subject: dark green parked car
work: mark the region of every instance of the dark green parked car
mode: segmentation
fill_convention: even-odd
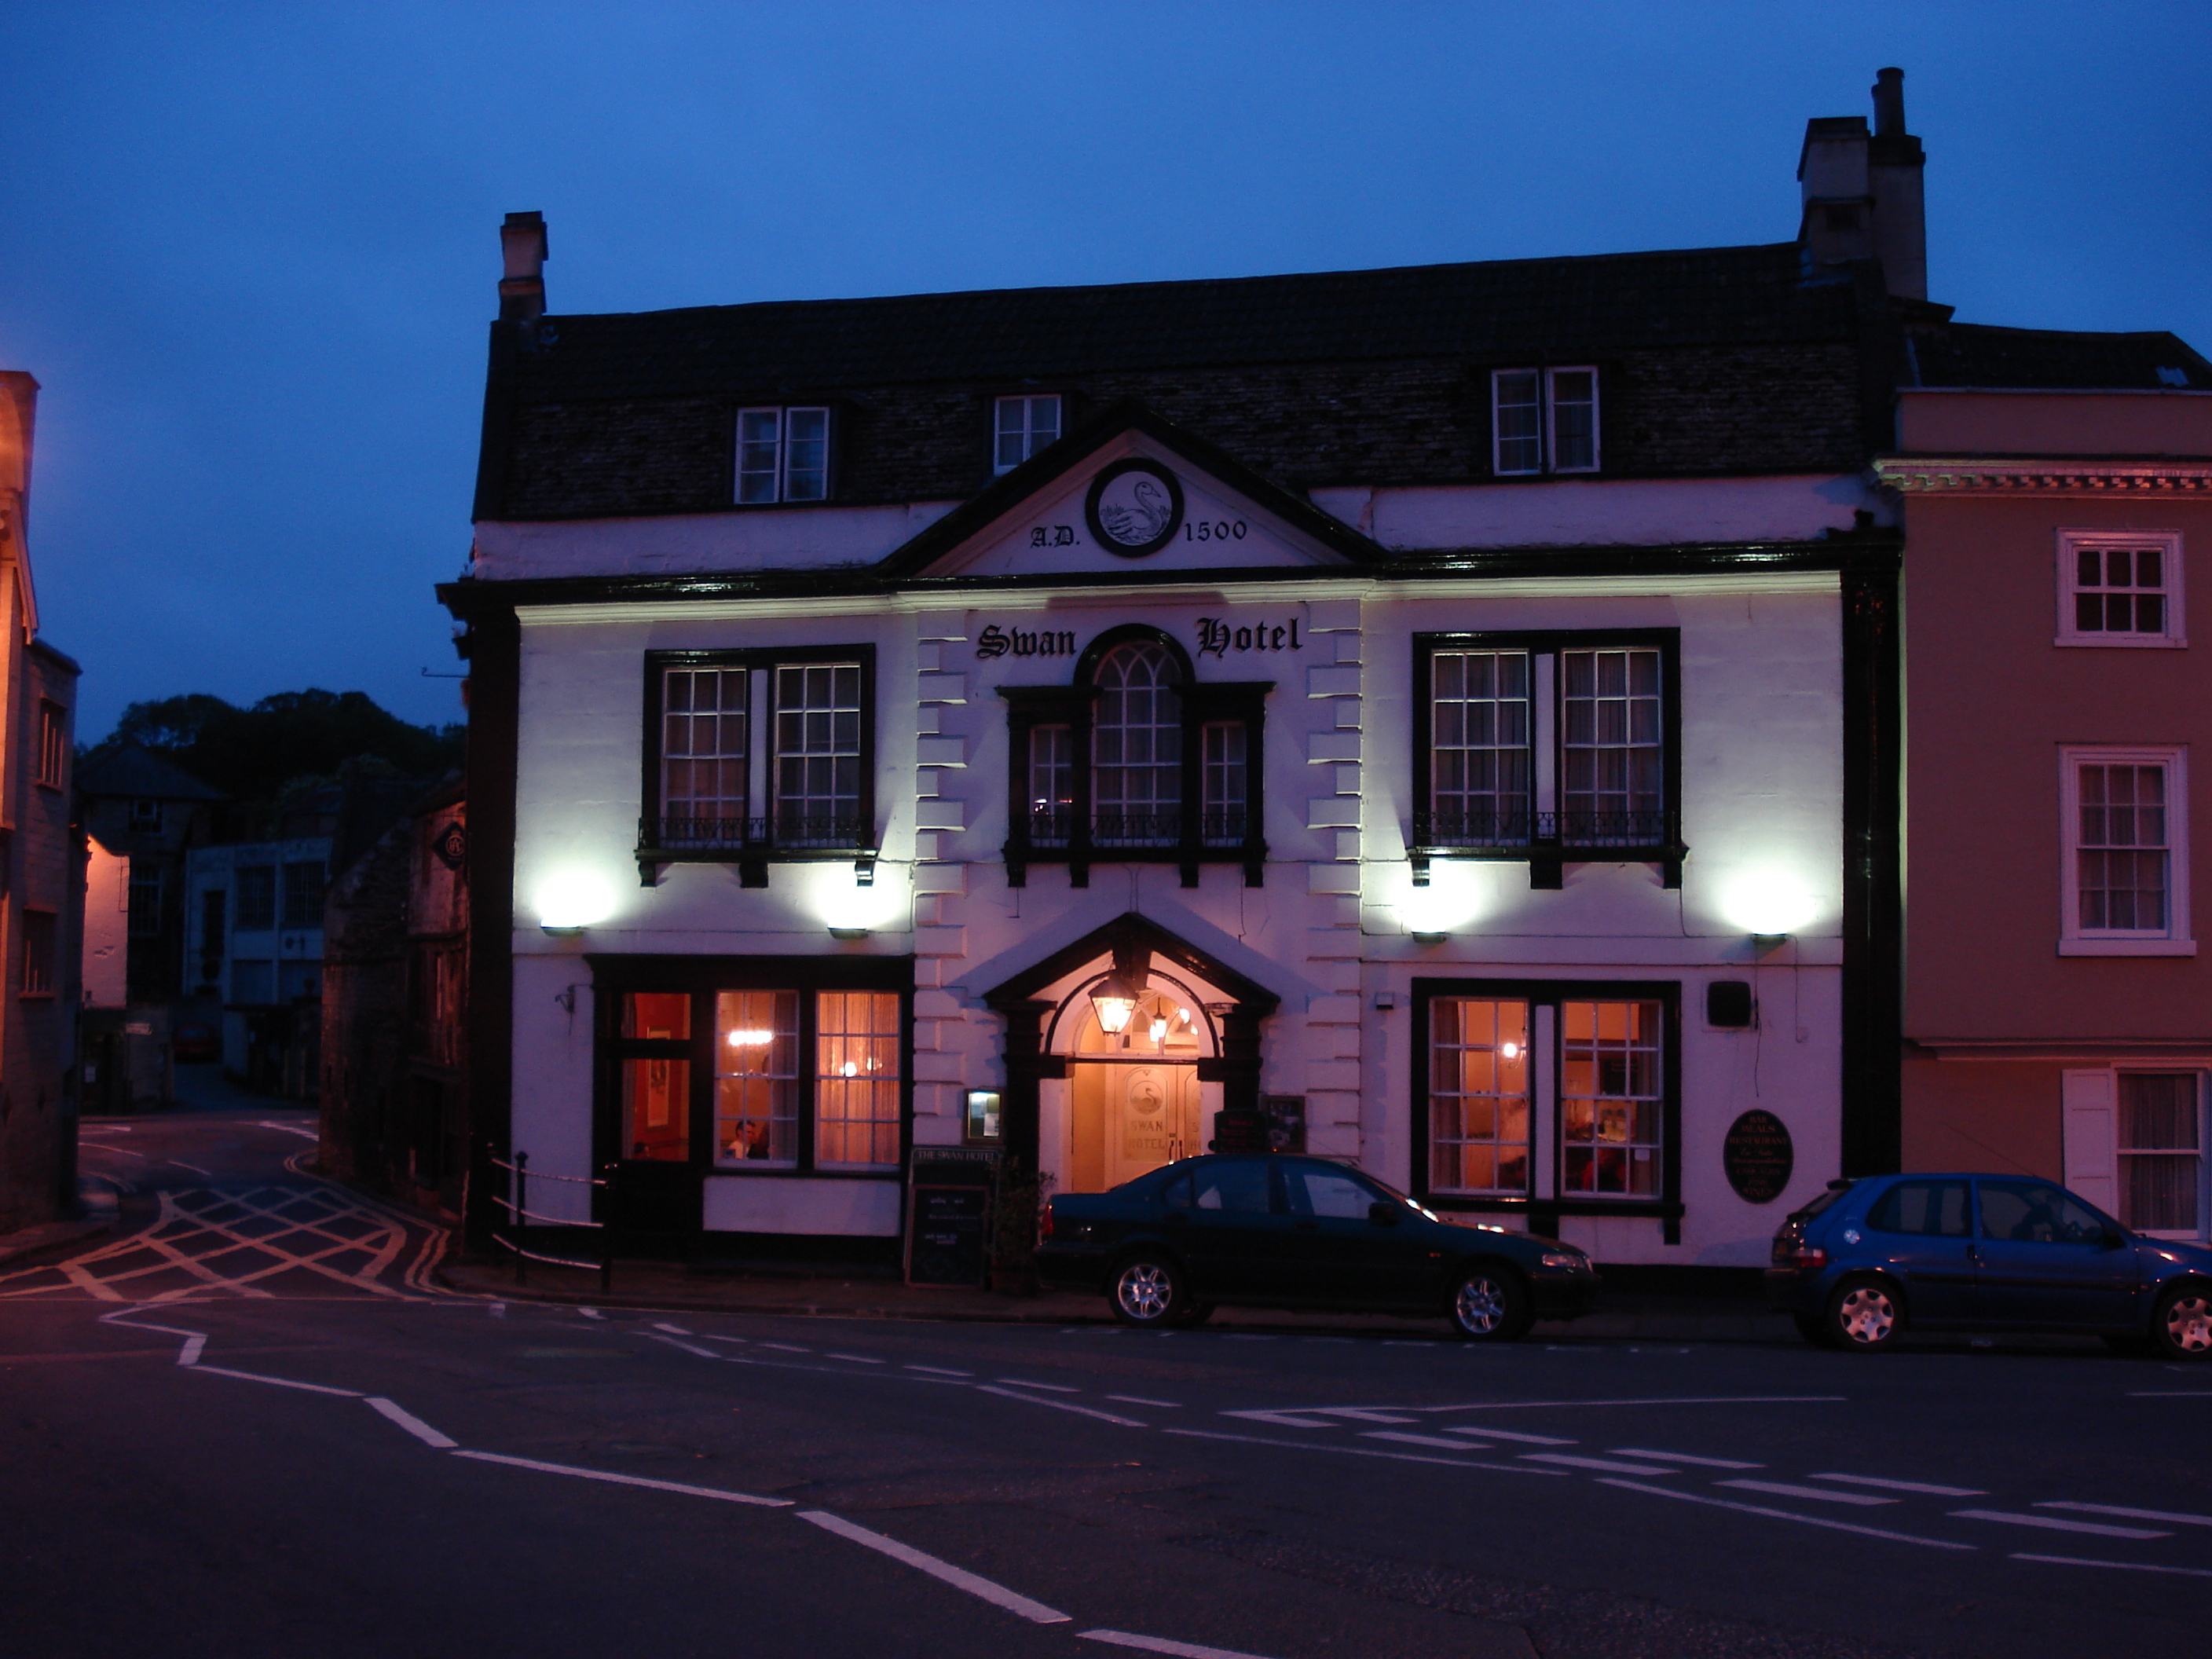
[[[1106,1294],[1116,1318],[1133,1326],[1154,1328],[1200,1322],[1218,1305],[1385,1312],[1447,1319],[1465,1338],[1499,1341],[1520,1337],[1535,1319],[1568,1319],[1592,1310],[1599,1280],[1590,1259],[1575,1246],[1528,1233],[1445,1221],[1370,1176],[1324,1159],[1279,1154],[1224,1154],[1181,1160],[1103,1194],[1057,1195],[1047,1206],[1036,1266],[1048,1287]]]

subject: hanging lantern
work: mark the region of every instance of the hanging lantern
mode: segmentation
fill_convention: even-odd
[[[1108,1035],[1119,1035],[1126,1030],[1135,1009],[1139,993],[1116,973],[1110,972],[1091,988],[1090,995],[1100,1029]]]

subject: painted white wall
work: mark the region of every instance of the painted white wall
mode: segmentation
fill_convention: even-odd
[[[483,580],[519,580],[583,575],[672,574],[798,568],[833,568],[872,562],[888,555],[958,505],[951,501],[927,501],[868,507],[824,506],[734,508],[723,513],[561,522],[482,521],[477,526],[470,574]]]
[[[708,1178],[703,1198],[704,1224],[708,1231],[896,1237],[900,1226],[902,1191],[895,1181],[732,1176]]]
[[[1856,475],[1789,475],[1771,477],[1630,480],[1589,479],[1528,480],[1489,484],[1374,489],[1357,485],[1311,490],[1315,504],[1393,550],[1454,548],[1668,544],[1816,538],[1826,529],[1850,529],[1856,510],[1869,510],[1881,524],[1894,523],[1893,504]]]
[[[88,1007],[120,1008],[127,1005],[126,977],[128,937],[129,854],[112,853],[95,839],[88,841],[83,926],[82,979],[84,1004]]]
[[[525,614],[519,783],[516,1139],[542,1168],[582,1173],[588,1164],[589,1021],[555,1001],[583,972],[582,949],[767,956],[844,951],[916,955],[915,1141],[957,1142],[963,1090],[1003,1085],[999,1023],[979,1000],[993,985],[1125,910],[1136,909],[1282,997],[1263,1035],[1263,1089],[1308,1097],[1310,1146],[1407,1182],[1411,981],[1439,975],[1679,980],[1682,985],[1684,1240],[1666,1247],[1654,1220],[1569,1221],[1563,1231],[1616,1261],[1755,1263],[1785,1206],[1814,1191],[1836,1170],[1840,1054],[1841,615],[1834,578],[1802,575],[1395,587],[1299,568],[1281,584],[1106,593],[1079,585],[1018,592],[979,607],[810,599],[804,611],[720,603]],[[1449,629],[1680,628],[1682,636],[1685,886],[1668,891],[1649,865],[1571,865],[1563,891],[1531,891],[1525,864],[1437,861],[1429,890],[1411,887],[1401,841],[1412,799],[1413,634]],[[1267,884],[1248,890],[1234,866],[1208,866],[1193,890],[1168,866],[1098,864],[1083,890],[1056,865],[1032,866],[1027,887],[1010,890],[997,857],[1006,833],[1006,726],[998,685],[1065,682],[1073,656],[975,656],[985,628],[1073,635],[1077,650],[1107,627],[1142,619],[1194,646],[1205,619],[1232,630],[1285,628],[1283,646],[1202,657],[1201,678],[1273,680],[1266,736]],[[877,811],[887,831],[874,888],[856,889],[850,864],[773,865],[767,890],[741,889],[730,866],[675,866],[657,889],[640,886],[632,854],[640,807],[644,653],[648,649],[862,641],[877,647]],[[710,1180],[708,1225],[750,1231],[891,1231],[836,1189],[891,1190],[880,1182]],[[1735,1115],[1754,1104],[1780,1115],[1796,1138],[1798,1181],[1775,1206],[1745,1206],[1722,1179],[1717,1146]],[[581,941],[551,940],[536,928],[535,896],[549,881],[579,873],[603,883],[607,912]],[[1741,901],[1760,881],[1792,890],[1804,912],[1791,943],[1756,967]],[[1702,986],[1714,976],[1758,980],[1763,1024],[1752,1034],[1705,1030]],[[860,908],[878,932],[857,945],[830,940],[827,922]],[[1063,1151],[1065,1107],[1048,1099],[1046,1158]],[[1433,947],[1408,937],[1414,921],[1452,931]],[[1380,989],[1398,993],[1397,1012],[1372,1008]]]

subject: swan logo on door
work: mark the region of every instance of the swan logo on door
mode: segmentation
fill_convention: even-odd
[[[1147,1066],[1128,1068],[1124,1100],[1122,1156],[1127,1159],[1158,1163],[1166,1161],[1169,1149],[1169,1130],[1166,1120],[1169,1091],[1166,1079],[1160,1069]]]

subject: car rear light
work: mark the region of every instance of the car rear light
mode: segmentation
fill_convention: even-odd
[[[1785,1257],[1785,1264],[1802,1272],[1818,1271],[1827,1264],[1827,1253],[1821,1248],[1799,1244],[1790,1250]]]
[[[1053,1202],[1048,1200],[1043,1209],[1039,1229],[1040,1241],[1050,1240],[1054,1235],[1055,1224]]]

